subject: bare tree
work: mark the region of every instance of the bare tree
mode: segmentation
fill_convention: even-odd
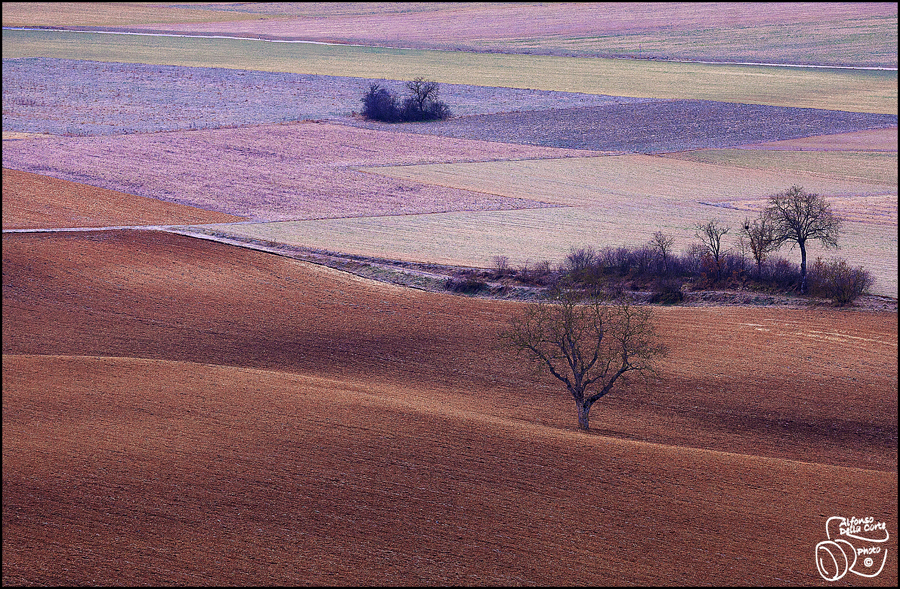
[[[774,222],[770,214],[763,210],[758,219],[752,221],[748,218],[745,219],[742,228],[743,235],[746,239],[757,266],[757,276],[761,277],[762,266],[769,253],[777,250],[780,244],[776,234],[776,230]]]
[[[419,77],[406,83],[406,87],[410,92],[410,98],[417,106],[420,111],[425,112],[428,102],[436,101],[439,90],[439,85],[435,82],[426,80],[425,78]]]
[[[717,281],[721,278],[722,260],[725,252],[723,248],[722,241],[723,236],[729,232],[730,227],[722,225],[716,220],[711,220],[706,223],[701,223],[696,226],[696,235],[701,241],[707,252],[711,257],[715,264]]]
[[[625,382],[628,373],[647,374],[654,372],[654,360],[666,354],[666,348],[658,342],[652,322],[651,307],[639,307],[626,303],[605,304],[596,298],[585,304],[580,304],[572,293],[559,295],[555,302],[531,303],[525,309],[524,316],[514,321],[511,329],[502,336],[509,346],[525,356],[539,369],[545,369],[564,384],[576,403],[579,428],[588,431],[590,410],[595,402],[609,393],[617,382]],[[592,394],[586,392],[593,384],[600,390]]]
[[[841,225],[840,220],[833,214],[829,205],[820,195],[806,193],[800,186],[792,186],[788,191],[772,195],[769,199],[769,205],[766,210],[773,220],[776,238],[779,244],[790,241],[798,245],[801,252],[801,293],[807,293],[807,258],[806,243],[810,240],[819,240],[825,248],[836,247]]]
[[[438,119],[442,120],[451,117],[450,109],[442,102],[438,100],[439,86],[437,82],[431,81],[419,77],[405,84],[411,95],[404,100],[404,119],[409,121]]]
[[[662,264],[662,270],[664,275],[668,275],[668,261],[674,246],[674,238],[665,234],[661,231],[656,231],[648,244],[658,257]]]

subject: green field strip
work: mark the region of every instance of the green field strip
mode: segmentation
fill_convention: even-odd
[[[873,184],[801,170],[744,168],[664,157],[641,155],[628,155],[547,160],[504,161],[362,168],[366,172],[406,180],[567,206],[593,206],[614,199],[624,202],[642,199],[672,203],[703,202],[722,203],[738,200],[764,199],[795,184],[802,186],[809,191],[835,196],[897,193],[896,168],[893,183]]]
[[[622,96],[706,100],[890,114],[898,114],[897,71],[818,69],[787,67],[719,65],[650,61],[396,49],[301,43],[275,43],[257,40],[97,34],[50,31],[6,31],[2,35],[3,58],[35,57],[256,70],[357,77],[372,79],[411,79],[420,75],[442,83],[539,89]]]
[[[771,171],[809,174],[850,181],[867,182],[896,187],[898,186],[898,158],[896,153],[837,151],[777,151],[730,149],[709,149],[676,154],[667,154],[662,157],[694,162]]]

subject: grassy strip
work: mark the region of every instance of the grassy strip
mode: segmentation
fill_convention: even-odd
[[[37,57],[211,67],[391,79],[411,79],[419,75],[444,83],[539,89],[639,97],[695,99],[892,114],[898,113],[897,72],[694,64],[668,62],[452,52],[269,42],[251,40],[117,35],[43,31],[4,31],[2,49],[4,58]]]
[[[263,18],[259,15],[228,11],[182,8],[174,6],[149,5],[145,3],[105,3],[87,2],[65,3],[10,2],[4,3],[2,21],[3,27],[72,26],[119,26],[166,23],[205,22],[218,22],[248,20],[256,20]]]
[[[869,182],[897,187],[898,183],[898,164],[897,153],[862,152],[782,151],[747,150],[739,149],[709,149],[676,154],[667,154],[662,157],[731,167],[750,168],[771,171],[797,173],[809,173],[843,180]]]

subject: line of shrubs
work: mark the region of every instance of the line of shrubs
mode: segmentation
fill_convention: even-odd
[[[799,265],[774,255],[758,265],[747,257],[733,253],[722,254],[717,262],[702,245],[696,244],[680,255],[670,253],[664,256],[651,246],[627,247],[607,247],[597,250],[591,247],[573,248],[562,263],[554,267],[549,261],[513,268],[506,257],[495,257],[494,269],[478,272],[468,271],[446,281],[446,290],[465,294],[478,294],[490,291],[488,280],[500,281],[535,287],[579,289],[592,293],[616,297],[627,291],[649,291],[651,304],[678,304],[685,300],[685,291],[721,289],[747,290],[766,293],[799,293],[802,279]],[[846,305],[868,291],[874,281],[869,272],[861,267],[852,267],[843,259],[823,260],[819,258],[810,267],[807,274],[808,294],[813,297],[830,299],[837,305]]]

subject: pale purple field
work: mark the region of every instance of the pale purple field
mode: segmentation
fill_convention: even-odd
[[[355,167],[590,156],[597,152],[548,148],[359,129],[341,125],[308,122],[211,130],[102,137],[58,137],[4,142],[3,167],[31,172],[133,194],[266,221],[414,214],[455,211],[504,210],[550,206],[538,202],[390,178],[358,171]]]
[[[402,81],[199,67],[186,67],[130,63],[113,63],[45,58],[3,59],[3,131],[85,136],[174,131],[286,122],[310,119],[349,119],[354,111],[361,110],[361,98],[370,84],[376,82],[398,95],[406,93]],[[459,116],[647,102],[653,99],[616,97],[581,93],[449,84],[441,84],[440,97]]]

